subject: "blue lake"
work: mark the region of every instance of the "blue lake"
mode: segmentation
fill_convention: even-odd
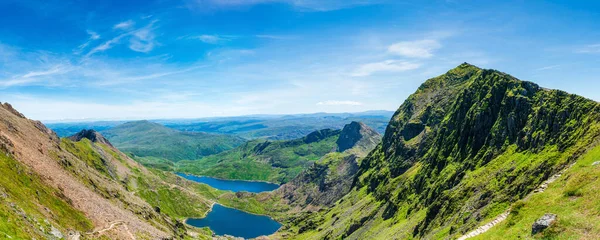
[[[205,218],[199,219],[187,219],[185,223],[197,227],[209,227],[216,235],[229,235],[246,238],[253,238],[264,235],[269,235],[275,233],[281,226],[281,224],[274,220],[266,216],[250,214],[236,209],[230,208],[215,204],[212,209]]]
[[[272,183],[262,182],[258,182],[238,180],[225,180],[202,176],[197,176],[180,173],[176,174],[180,176],[189,180],[209,185],[214,188],[222,190],[227,190],[235,192],[243,191],[256,193],[275,190],[280,186]]]

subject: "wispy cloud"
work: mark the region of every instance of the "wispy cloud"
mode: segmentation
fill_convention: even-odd
[[[405,41],[396,43],[388,47],[388,52],[397,55],[405,57],[414,58],[429,58],[433,56],[433,52],[438,49],[442,47],[438,41],[429,39],[413,41]]]
[[[139,52],[142,52],[146,53],[150,51],[154,48],[156,44],[155,39],[155,35],[151,28],[151,25],[148,26],[133,32],[131,37],[129,46],[131,50]]]
[[[386,60],[381,62],[368,63],[360,66],[355,71],[351,73],[351,76],[358,77],[362,77],[371,75],[375,73],[382,72],[400,72],[417,69],[421,66],[420,64],[411,62],[394,60]]]
[[[359,106],[363,105],[363,103],[355,101],[346,101],[332,100],[328,100],[326,101],[322,101],[317,103],[316,105],[322,105],[337,106],[344,105],[355,106]]]
[[[546,66],[535,69],[537,71],[541,71],[555,69],[560,67],[562,65],[549,65],[551,66]]]
[[[283,3],[291,5],[300,10],[307,11],[329,11],[353,7],[367,5],[377,4],[383,2],[380,0],[326,0],[328,1],[320,0],[190,0],[188,4],[190,8],[204,10],[209,6],[228,7],[235,7],[271,3]]]
[[[186,37],[189,39],[194,39],[199,40],[205,43],[212,44],[219,44],[224,42],[229,41],[234,38],[231,36],[227,36],[213,35],[203,34],[205,35],[193,36]]]
[[[135,23],[133,20],[126,20],[128,21],[121,22],[113,26],[113,29],[117,29],[126,30],[131,29]]]
[[[154,49],[157,44],[155,38],[154,25],[157,21],[156,19],[145,26],[141,28],[129,31],[116,36],[109,40],[102,43],[91,50],[86,54],[86,58],[96,53],[102,52],[112,48],[120,43],[123,38],[129,38],[129,48],[134,51],[139,52],[147,53]],[[115,24],[115,29],[124,29],[129,21]],[[133,23],[134,22],[130,20]]]
[[[3,88],[15,86],[29,85],[46,80],[51,80],[44,77],[56,75],[62,75],[67,73],[73,70],[72,66],[59,64],[51,67],[51,68],[43,70],[33,71],[28,72],[22,75],[13,77],[4,81],[0,81],[0,87],[5,87]]]
[[[600,53],[600,44],[590,44],[588,45],[582,46],[577,48],[575,51],[577,53],[591,54],[595,54]]]
[[[121,39],[129,35],[129,33],[124,33],[126,34],[121,34],[99,45],[95,47],[86,54],[86,57],[88,57],[96,53],[105,51],[113,47],[120,42]]]

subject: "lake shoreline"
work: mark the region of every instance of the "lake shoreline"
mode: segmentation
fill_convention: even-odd
[[[173,172],[177,175],[178,174],[183,174],[198,177],[204,177],[216,179],[226,181],[241,181],[252,182],[263,183],[267,183],[276,185],[281,186],[285,184],[285,183],[280,184],[278,183],[260,180],[254,180],[236,179],[228,179],[210,176],[204,175],[200,175],[190,174],[182,172]]]
[[[189,218],[190,219],[204,219],[212,212],[215,205],[218,205],[224,208],[235,210],[246,213],[251,215],[258,216],[266,217],[280,225],[279,228],[272,233],[268,235],[261,235],[257,237],[264,236],[268,236],[272,235],[276,233],[283,228],[284,225],[280,222],[276,220],[272,217],[268,215],[264,214],[259,214],[253,213],[233,207],[227,206],[217,202],[213,202],[210,207],[209,211],[206,212],[205,216],[201,218],[193,217],[187,217],[183,219],[183,223],[189,226],[196,228],[202,228],[207,227],[214,234],[219,236],[223,236],[222,235],[218,235],[215,231],[208,226],[201,227],[192,225],[188,223]],[[224,234],[226,235],[230,235],[234,236],[235,235],[229,234]],[[236,236],[234,237],[238,237],[240,236]]]

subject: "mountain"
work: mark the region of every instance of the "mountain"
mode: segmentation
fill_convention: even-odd
[[[311,133],[299,139],[274,141],[268,140],[252,140],[234,149],[219,154],[208,156],[198,160],[190,161],[182,161],[177,164],[176,170],[182,172],[228,179],[253,180],[267,181],[281,183],[291,180],[301,172],[326,154],[333,151],[337,148],[336,142],[340,134],[341,130],[322,129]]]
[[[60,138],[40,122],[27,119],[8,104],[0,104],[0,238],[5,239],[196,239],[212,239],[212,232],[206,228],[194,228],[184,224],[181,219],[205,216],[215,202],[226,206],[244,208],[248,211],[265,214],[263,209],[256,204],[237,197],[234,193],[214,189],[206,185],[185,180],[171,173],[155,170],[147,169],[118,150],[99,133],[93,130],[84,130],[70,137]]]
[[[358,171],[361,158],[365,157],[367,153],[374,149],[381,139],[381,137],[378,133],[362,123],[356,122],[352,122],[343,128],[336,142],[338,151],[329,153],[314,163],[312,166],[301,173],[291,181],[281,186],[274,194],[285,201],[290,206],[313,211],[325,207],[330,207],[338,200],[350,191],[354,177]]]
[[[440,76],[428,80],[400,106],[390,121],[380,144],[361,162],[352,185],[352,190],[330,208],[292,219],[284,231],[298,239],[438,239],[457,238],[493,220],[495,224],[503,219],[504,213],[508,211],[508,219],[503,227],[490,232],[488,237],[530,238],[532,222],[552,210],[558,213],[558,223],[546,232],[538,233],[533,237],[572,236],[576,238],[598,238],[599,226],[588,223],[578,226],[585,219],[597,219],[593,205],[598,203],[592,184],[597,180],[591,174],[596,171],[591,165],[597,155],[600,138],[600,103],[558,90],[546,89],[495,70],[481,69],[465,63]],[[561,210],[561,205],[574,212],[568,213]],[[543,197],[548,197],[552,202],[545,201]],[[543,191],[549,183],[549,191]],[[563,173],[574,178],[569,180]],[[569,168],[574,162],[576,167]],[[560,179],[553,184],[553,179]]]
[[[157,123],[146,121],[137,121],[122,124],[102,132],[102,134],[123,152],[130,153],[137,157],[142,158],[141,162],[151,164],[157,162],[165,162],[169,161],[176,162],[182,160],[191,160],[218,153],[228,150],[240,145],[244,142],[241,138],[228,135],[220,135],[195,132],[183,132],[166,127]]]

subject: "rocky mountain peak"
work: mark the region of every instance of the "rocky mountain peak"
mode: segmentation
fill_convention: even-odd
[[[380,139],[380,135],[375,131],[363,123],[354,121],[349,124],[345,125],[340,134],[340,136],[337,141],[338,149],[339,153],[359,145],[363,147],[371,149],[378,143]]]
[[[112,147],[112,144],[103,136],[99,133],[92,129],[84,129],[82,130],[76,134],[69,137],[70,140],[75,141],[79,141],[85,138],[93,142],[103,143]]]

